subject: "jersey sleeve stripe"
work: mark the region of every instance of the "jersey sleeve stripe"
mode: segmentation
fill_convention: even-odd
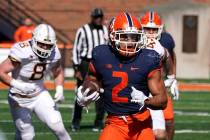
[[[161,71],[161,68],[159,68],[152,70],[148,75],[148,76],[146,77],[151,78],[153,74],[157,71]]]
[[[20,60],[10,55],[8,57],[11,61],[15,62],[19,62],[20,64]]]

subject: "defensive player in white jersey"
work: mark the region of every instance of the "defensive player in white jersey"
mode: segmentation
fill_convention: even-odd
[[[13,119],[16,126],[16,133],[15,140],[32,140],[35,135],[34,128],[32,124],[32,113],[34,112],[43,123],[44,123],[52,130],[59,140],[72,140],[64,127],[61,115],[56,106],[56,102],[60,102],[64,100],[63,89],[63,85],[64,77],[63,70],[60,64],[61,55],[56,45],[56,37],[55,33],[53,29],[50,25],[44,24],[40,24],[34,30],[32,39],[22,42],[16,43],[11,49],[8,58],[0,64],[0,80],[4,83],[10,86],[8,98]],[[56,92],[53,100],[46,88],[44,86],[44,77],[51,71],[55,80]],[[13,72],[11,76],[7,73]]]
[[[174,97],[174,99],[178,99],[179,95],[178,89],[176,84],[177,82],[175,78],[176,73],[175,68],[175,64],[174,64],[170,55],[168,51],[165,47],[160,44],[159,40],[161,36],[163,25],[161,20],[157,12],[154,12],[150,11],[145,14],[145,15],[141,17],[141,23],[144,31],[147,37],[147,43],[146,48],[154,50],[159,53],[160,57],[161,55],[163,66],[164,64],[164,69],[167,69],[167,80],[165,80],[165,86],[171,88],[171,93]],[[164,110],[150,110],[153,123],[153,129],[155,136],[157,140],[167,140],[165,139],[172,140],[171,136],[173,132],[172,130],[174,130],[173,125],[173,121],[170,124],[168,128],[169,121],[173,120],[173,113],[172,103],[170,98],[168,95],[168,99],[167,108]],[[166,132],[167,129],[167,134]]]

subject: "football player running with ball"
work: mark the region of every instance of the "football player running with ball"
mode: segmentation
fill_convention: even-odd
[[[90,62],[89,70],[85,84],[89,81],[89,88],[87,87],[88,83],[78,88],[77,97],[78,103],[82,106],[86,106],[90,103],[96,100],[101,96],[103,96],[105,110],[106,110],[108,114],[105,127],[100,135],[99,140],[151,140],[155,139],[152,129],[150,113],[147,108],[158,109],[165,109],[167,102],[167,96],[163,81],[161,77],[160,66],[160,58],[157,52],[153,50],[144,49],[146,41],[145,36],[142,32],[140,22],[133,16],[126,12],[124,12],[115,17],[110,28],[110,34],[109,34],[111,45],[100,45],[93,49],[93,57]],[[99,95],[99,84],[105,91]],[[153,97],[148,97],[150,92]]]
[[[16,131],[15,140],[32,140],[35,135],[34,128],[32,124],[32,113],[34,112],[43,123],[44,123],[52,130],[59,140],[72,140],[64,127],[61,115],[56,106],[56,102],[60,102],[64,100],[63,89],[64,74],[60,62],[61,56],[59,51],[56,45],[56,37],[55,33],[53,29],[50,25],[44,24],[40,24],[34,30],[32,39],[22,42],[16,43],[11,49],[8,58],[0,64],[0,80],[4,83],[10,86],[8,98],[9,103],[11,112],[14,122],[16,126]],[[54,77],[55,81],[56,88],[56,92],[53,100],[46,88],[44,86],[44,76],[50,72],[51,71]],[[7,73],[12,73],[11,76]]]

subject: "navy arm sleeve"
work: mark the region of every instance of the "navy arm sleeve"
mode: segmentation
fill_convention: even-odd
[[[175,43],[173,38],[169,33],[165,32],[164,31],[161,35],[160,42],[163,47],[167,49],[170,54],[171,56],[173,52],[173,50],[175,47]]]

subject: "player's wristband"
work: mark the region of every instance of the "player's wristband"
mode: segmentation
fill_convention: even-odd
[[[57,87],[56,85],[56,92],[62,93],[61,92],[63,93],[63,86],[62,85],[58,85]]]
[[[175,74],[171,74],[173,75],[167,75],[167,78],[170,79],[175,79]]]

